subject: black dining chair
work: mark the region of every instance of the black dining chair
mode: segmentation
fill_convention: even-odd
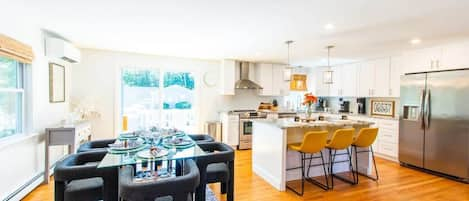
[[[192,201],[193,194],[200,181],[199,172],[197,166],[193,160],[188,159],[183,162],[183,174],[180,176],[164,179],[160,179],[141,182],[134,182],[134,168],[131,166],[126,166],[121,169],[119,175],[119,196],[121,201],[155,201],[164,201],[168,200],[179,201]]]
[[[99,140],[91,141],[84,143],[78,148],[77,153],[87,152],[92,151],[106,151],[108,147],[109,144],[113,144],[116,140],[117,139],[108,139],[104,140]]]
[[[209,135],[203,134],[189,134],[188,136],[197,143],[215,142],[214,138]]]
[[[105,151],[96,151],[94,152],[88,152],[73,154],[70,155],[58,162],[54,170],[55,201],[81,201],[85,200],[90,201],[99,200],[110,201],[114,201],[118,199],[118,172],[117,168],[97,168],[99,162],[103,159],[107,152]]]
[[[221,183],[221,194],[227,194],[227,201],[234,201],[234,157],[235,159],[234,149],[228,145],[222,143],[216,142],[209,142],[207,143],[199,143],[198,146],[207,153],[206,155],[196,158],[197,166],[199,167],[200,175],[200,184],[196,192],[196,201],[205,201],[206,197],[206,184],[213,183]]]

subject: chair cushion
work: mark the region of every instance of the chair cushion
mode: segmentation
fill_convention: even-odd
[[[75,201],[85,200],[89,201],[98,200],[102,199],[102,192],[103,182],[102,178],[89,178],[87,179],[73,180],[66,185],[64,194],[65,198],[65,200],[70,201]]]
[[[212,163],[214,164],[209,164],[207,167],[207,183],[223,182],[227,182],[229,177],[229,170],[228,166],[224,163]]]
[[[301,149],[301,143],[295,143],[293,144],[288,144],[288,148],[295,151],[300,151]]]
[[[174,201],[174,199],[170,196],[166,196],[164,197],[160,197],[155,199],[155,201]],[[191,195],[188,195],[187,201],[192,201],[192,199]]]

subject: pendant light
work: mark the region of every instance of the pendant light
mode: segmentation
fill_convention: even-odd
[[[284,80],[286,81],[290,81],[290,90],[295,91],[306,91],[307,89],[307,84],[306,86],[307,80],[307,75],[305,74],[296,74],[292,71],[296,68],[290,64],[290,46],[294,41],[289,40],[289,41],[284,42],[287,44],[288,52],[288,64],[284,71]]]
[[[328,52],[328,65],[327,63],[328,70],[323,72],[323,83],[326,84],[333,84],[333,73],[332,68],[330,64],[330,52],[332,48],[334,48],[335,47],[331,45],[326,47]]]

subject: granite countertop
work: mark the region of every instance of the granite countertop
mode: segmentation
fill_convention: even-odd
[[[354,126],[369,126],[375,123],[372,122],[363,121],[347,120],[343,120],[321,121],[316,121],[308,123],[304,122],[296,122],[292,120],[288,119],[256,119],[252,121],[255,122],[259,122],[272,124],[282,129],[291,128],[306,128],[327,127],[333,127]]]

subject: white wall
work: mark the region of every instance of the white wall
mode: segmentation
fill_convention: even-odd
[[[32,46],[35,55],[35,59],[30,67],[30,72],[32,76],[30,82],[31,92],[26,99],[26,120],[28,125],[24,135],[13,136],[5,139],[0,139],[0,164],[4,164],[0,168],[0,198],[4,198],[42,172],[44,168],[44,129],[50,126],[57,125],[68,112],[69,108],[68,101],[64,103],[57,103],[53,104],[49,103],[49,86],[48,65],[49,59],[44,56],[43,37],[43,32],[37,27],[21,22],[21,20],[3,20],[0,29],[0,33],[7,35],[15,39]],[[51,158],[51,164],[64,155],[64,148],[59,146],[52,149]],[[70,86],[70,67],[66,65],[67,93]],[[59,60],[54,62],[64,65]],[[66,100],[69,99],[67,94]]]
[[[108,51],[104,50],[82,49],[82,61],[80,64],[73,66],[71,97],[73,100],[86,99],[94,100],[94,104],[96,108],[101,114],[101,118],[92,121],[94,134],[93,138],[97,139],[110,138],[115,137],[115,134],[120,126],[119,112],[120,98],[120,82],[119,75],[120,71],[123,67],[158,68],[170,70],[186,70],[194,73],[196,77],[196,98],[195,102],[198,122],[199,132],[203,132],[203,125],[207,121],[219,120],[218,112],[222,111],[236,109],[256,109],[260,101],[272,101],[272,97],[260,97],[253,91],[238,90],[236,96],[223,96],[218,94],[217,86],[211,87],[206,86],[203,82],[203,75],[208,72],[218,75],[219,73],[221,62],[213,60],[203,60],[160,56]]]

